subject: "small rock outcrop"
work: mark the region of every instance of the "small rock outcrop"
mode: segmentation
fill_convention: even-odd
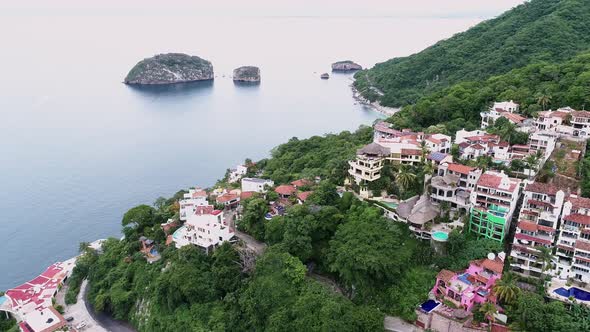
[[[169,84],[198,81],[207,80],[212,80],[214,77],[213,66],[210,62],[197,56],[191,56],[186,54],[176,53],[169,53],[167,54],[160,54],[153,57],[144,59],[134,66],[125,78],[123,83],[130,84]]]
[[[324,73],[322,74],[321,74],[320,78],[323,79],[329,79],[329,75],[328,73]]]
[[[252,66],[241,66],[243,67],[236,68],[233,72],[233,79],[234,81],[245,82],[260,82],[260,70],[258,67]]]
[[[344,61],[342,61],[336,62],[332,64],[332,71],[345,71],[343,72],[352,71],[356,71],[364,69],[358,64],[352,61],[348,60]]]

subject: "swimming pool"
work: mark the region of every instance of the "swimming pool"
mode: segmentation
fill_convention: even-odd
[[[433,300],[427,300],[427,301],[421,304],[420,306],[421,308],[424,312],[428,313],[435,309],[441,303]]]
[[[179,239],[181,232],[183,232],[186,227],[187,226],[183,226],[179,228],[173,233],[172,237],[177,240]]]
[[[6,296],[2,295],[4,296],[0,296],[0,305],[1,305],[7,300]]]
[[[441,231],[437,231],[433,233],[432,236],[433,239],[438,241],[445,242],[448,240],[448,233],[446,233]]]
[[[390,208],[394,210],[398,207],[399,204],[398,203],[390,202],[381,201],[382,204],[385,205]]]
[[[574,287],[572,287],[568,289],[562,287],[555,289],[553,292],[561,296],[568,298],[571,296],[578,300],[585,301],[590,301],[590,292]]]

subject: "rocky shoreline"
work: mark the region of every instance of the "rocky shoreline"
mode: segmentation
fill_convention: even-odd
[[[349,86],[351,86],[353,97],[357,102],[363,105],[367,106],[371,108],[375,111],[389,117],[392,116],[401,110],[401,108],[394,108],[381,105],[378,101],[372,102],[364,98],[352,84]]]

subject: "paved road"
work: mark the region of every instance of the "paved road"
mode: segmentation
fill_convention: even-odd
[[[65,310],[64,317],[73,317],[74,319],[70,324],[74,327],[83,322],[86,323],[86,327],[79,330],[81,331],[106,332],[108,331],[104,328],[97,322],[93,319],[86,305],[85,300],[85,296],[87,285],[87,280],[83,280],[78,296],[77,301],[74,305],[65,306]],[[64,289],[58,293],[57,303],[62,303],[63,297],[67,290],[64,286]]]
[[[101,331],[118,332],[137,332],[131,325],[126,322],[120,321],[113,318],[109,315],[104,313],[95,312],[91,305],[86,299],[87,293],[87,289],[86,284],[83,284],[83,288],[81,287],[80,293],[83,298],[79,298],[78,303],[83,303],[87,311],[91,318],[97,324],[91,329],[85,329],[82,331],[88,331],[97,332]]]
[[[236,229],[235,231],[236,237],[243,241],[248,249],[252,250],[257,254],[255,255],[259,255],[263,254],[266,248],[266,244],[255,239],[251,236],[242,232],[241,232]]]

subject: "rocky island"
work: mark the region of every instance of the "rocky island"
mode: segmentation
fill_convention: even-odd
[[[153,57],[142,60],[133,67],[125,78],[123,83],[130,84],[143,84],[148,85],[165,84],[169,84],[207,80],[212,80],[214,77],[213,66],[210,62],[197,56],[191,56],[186,54],[176,53],[169,53],[167,54],[160,54]]]
[[[236,68],[233,72],[233,79],[234,81],[243,82],[260,82],[260,70],[258,67],[252,66],[241,66],[243,67]]]
[[[342,61],[336,62],[332,64],[332,71],[341,71],[345,72],[350,71],[355,71],[362,70],[362,66],[352,61],[348,60],[344,61]]]

